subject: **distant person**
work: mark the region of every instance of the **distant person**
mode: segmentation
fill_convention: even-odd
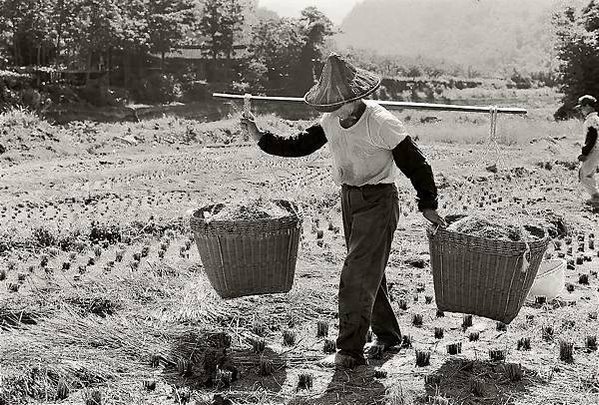
[[[595,176],[599,162],[599,148],[596,147],[599,127],[599,117],[596,110],[597,102],[596,98],[590,95],[584,95],[578,99],[578,103],[575,107],[581,114],[581,116],[584,120],[584,129],[585,143],[582,149],[582,153],[578,156],[578,160],[582,162],[579,172],[579,179],[585,190],[589,193],[591,197],[586,203],[599,206],[599,190],[596,183]]]
[[[340,277],[338,300],[339,334],[337,340],[338,353],[323,359],[322,365],[351,367],[367,363],[364,353],[368,329],[372,328],[375,338],[372,346],[365,351],[386,350],[401,343],[402,334],[388,297],[385,270],[399,217],[398,193],[395,183],[399,168],[410,180],[416,191],[419,209],[427,220],[439,226],[446,226],[444,219],[437,212],[437,191],[431,167],[398,118],[375,102],[362,99],[374,92],[380,85],[381,79],[376,74],[355,67],[336,54],[331,54],[326,61],[319,82],[303,96],[306,103],[324,114],[318,122],[293,137],[286,138],[258,128],[252,114],[241,117],[241,126],[257,141],[260,148],[268,154],[286,157],[301,157],[315,152],[328,142],[332,158],[334,180],[341,188],[341,207],[347,253]]]

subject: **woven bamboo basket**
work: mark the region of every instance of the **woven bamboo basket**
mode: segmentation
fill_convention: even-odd
[[[250,295],[281,293],[289,292],[293,284],[301,230],[302,215],[298,206],[291,202],[279,200],[275,202],[289,212],[289,216],[278,218],[266,218],[230,221],[204,220],[204,212],[218,213],[224,206],[223,204],[210,205],[194,211],[190,221],[194,236],[206,274],[215,291],[223,298],[232,298]]]
[[[442,229],[435,231],[429,227],[428,232],[431,263],[437,307],[443,311],[464,313],[482,316],[508,324],[517,316],[531,288],[548,245],[549,239],[544,229],[537,229],[544,235],[539,239],[526,243],[482,238]],[[525,254],[530,265],[522,266]]]

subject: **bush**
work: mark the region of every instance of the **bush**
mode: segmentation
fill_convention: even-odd
[[[195,80],[182,84],[182,94],[183,92],[182,101],[186,102],[201,101],[208,99],[210,95],[207,82],[203,81]]]
[[[114,91],[105,86],[97,84],[91,84],[89,85],[80,87],[75,90],[78,97],[85,102],[97,107],[112,106],[120,105],[122,102],[116,95]]]
[[[180,100],[182,96],[182,87],[178,79],[172,74],[156,73],[140,80],[136,85],[134,89],[135,98],[138,102],[151,103],[166,103]]]

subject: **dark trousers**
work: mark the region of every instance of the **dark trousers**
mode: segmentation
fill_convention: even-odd
[[[341,353],[362,359],[368,330],[370,326],[374,334],[382,341],[394,344],[401,342],[401,332],[389,300],[385,275],[385,269],[389,256],[391,245],[399,217],[398,196],[395,184],[380,184],[378,185],[358,187],[343,186],[341,192],[342,213],[346,243],[348,253],[343,266],[339,288],[339,331],[337,346]]]

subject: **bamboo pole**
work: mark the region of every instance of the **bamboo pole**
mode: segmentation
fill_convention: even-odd
[[[528,113],[526,109],[509,107],[477,106],[468,106],[444,104],[405,102],[377,100],[372,100],[383,106],[393,109],[411,109],[424,110],[447,111],[463,112],[482,113],[490,113],[494,111],[501,114],[524,115]],[[219,93],[213,93],[213,97],[217,98],[232,99],[252,100],[274,102],[283,102],[304,103],[304,99],[297,97],[284,97],[256,96],[249,94],[243,95]]]

